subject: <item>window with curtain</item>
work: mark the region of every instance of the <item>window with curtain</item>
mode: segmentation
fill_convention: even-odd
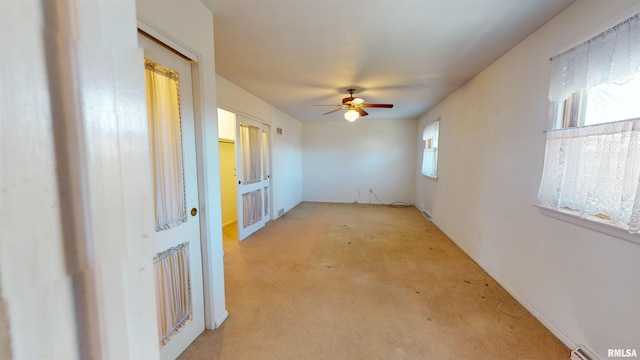
[[[152,170],[154,190],[155,222],[156,231],[166,230],[179,225],[187,221],[182,148],[182,139],[178,73],[153,62],[145,58],[145,72],[147,104],[152,161]]]
[[[637,104],[640,85],[640,13],[595,37],[551,59],[553,67],[548,99],[555,105],[554,129],[547,132],[543,172],[538,194],[539,205],[556,210],[572,213],[586,219],[607,223],[632,233],[639,233],[640,226],[640,108]]]
[[[439,123],[439,119],[438,119],[426,125],[423,132],[423,139],[425,142],[425,146],[423,151],[422,174],[425,176],[433,178],[437,178],[438,154]]]

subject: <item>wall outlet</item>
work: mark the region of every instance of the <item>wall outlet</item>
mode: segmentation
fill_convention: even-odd
[[[284,215],[284,208],[280,209],[278,211],[278,216],[280,216]]]

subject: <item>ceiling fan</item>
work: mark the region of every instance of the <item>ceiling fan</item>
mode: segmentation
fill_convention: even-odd
[[[323,115],[327,115],[344,109],[347,109],[344,116],[347,121],[353,122],[361,116],[365,116],[369,114],[362,108],[393,108],[393,104],[366,104],[364,99],[353,96],[355,89],[347,89],[349,96],[342,99],[342,105],[313,105],[316,106],[340,106],[336,109],[323,114]]]

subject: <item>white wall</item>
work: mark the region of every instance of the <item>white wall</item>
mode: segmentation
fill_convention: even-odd
[[[441,115],[438,182],[428,180],[417,173],[416,204],[431,214],[435,223],[560,338],[569,346],[583,345],[601,358],[607,358],[608,348],[640,349],[640,246],[541,215],[534,206],[542,168],[545,140],[544,132],[548,127],[548,104],[547,96],[551,67],[548,59],[640,11],[640,2],[636,0],[604,1],[580,0],[425,114],[419,121],[421,126]],[[423,142],[417,137],[416,155],[420,153]]]
[[[236,127],[236,114],[222,109],[218,108],[218,132],[219,140],[220,171],[222,222],[222,227],[227,226],[237,221],[237,197],[236,168],[236,151],[235,147]]]
[[[137,46],[134,1],[0,1],[1,80],[0,183],[0,253],[1,305],[6,305],[8,320],[0,325],[11,332],[11,351],[1,342],[0,356],[18,359],[128,358],[158,358],[152,266],[153,248],[153,226],[152,199],[142,53]],[[95,340],[100,346],[92,346],[88,339]]]
[[[188,51],[190,56],[196,57],[193,67],[194,105],[196,118],[199,200],[201,219],[201,238],[203,255],[205,302],[205,324],[208,329],[217,328],[228,316],[225,303],[220,190],[216,87],[213,33],[213,15],[199,0],[168,1],[138,0],[136,4],[139,26],[146,32],[178,50]]]
[[[223,109],[218,108],[218,135],[219,139],[228,140],[234,142],[236,137],[236,114],[232,112],[227,111]]]
[[[370,187],[383,203],[399,202],[413,203],[415,198],[415,168],[416,156],[414,147],[417,130],[417,120],[369,120],[362,118],[352,123],[345,121],[304,122],[302,128],[303,164],[303,200],[311,201],[353,203],[377,203],[375,197],[369,193]]]
[[[222,216],[222,225],[227,226],[236,223],[237,219],[237,195],[236,168],[236,156],[235,143],[221,140],[219,141],[220,163],[221,202]]]
[[[271,214],[274,218],[278,216],[278,211],[283,208],[285,213],[302,201],[302,174],[301,123],[297,120],[220,76],[217,76],[217,84],[218,106],[226,110],[238,113],[271,125],[272,152],[271,156],[273,195],[273,202],[274,210]],[[277,134],[276,128],[282,128],[283,134]]]

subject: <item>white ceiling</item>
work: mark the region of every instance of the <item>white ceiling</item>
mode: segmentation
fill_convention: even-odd
[[[368,119],[415,119],[497,59],[572,3],[572,0],[201,0],[214,12],[216,73],[301,121],[343,119],[343,111],[321,116],[332,107],[313,107],[314,104],[341,104],[347,88],[356,87],[358,95],[370,103],[394,103],[394,109],[370,109]]]

